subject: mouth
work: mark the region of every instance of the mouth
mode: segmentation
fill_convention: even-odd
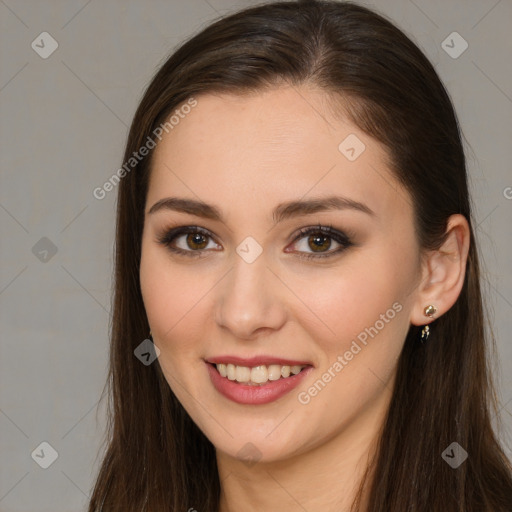
[[[286,395],[299,385],[313,369],[313,365],[304,361],[293,361],[268,357],[257,357],[248,359],[226,356],[205,360],[206,365],[212,384],[217,391],[226,398],[239,404],[254,405],[266,404],[277,400]]]
[[[285,379],[298,374],[310,365],[284,365],[276,364],[251,366],[244,366],[227,363],[209,363],[216,369],[220,376],[244,385],[255,386],[261,386],[266,384],[270,381],[275,381]]]

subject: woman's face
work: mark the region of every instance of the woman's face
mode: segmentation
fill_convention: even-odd
[[[169,385],[192,418],[222,455],[264,461],[282,460],[317,448],[329,451],[337,442],[368,440],[382,422],[390,397],[398,358],[409,327],[421,269],[410,197],[386,168],[386,153],[380,144],[348,122],[334,117],[323,92],[309,87],[282,87],[250,96],[206,95],[197,97],[197,104],[162,140],[155,149],[146,205],[140,277],[144,302],[155,343],[160,350],[159,363]],[[168,232],[185,227],[189,232]]]

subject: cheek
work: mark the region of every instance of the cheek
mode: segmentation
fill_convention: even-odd
[[[311,301],[309,305],[329,328],[313,329],[311,323],[301,325],[309,332],[315,346],[315,351],[320,355],[318,368],[315,377],[298,390],[300,404],[306,404],[305,411],[318,411],[324,422],[323,426],[313,425],[319,435],[328,433],[329,425],[344,424],[376,400],[390,392],[397,363],[409,325],[404,295],[401,290],[405,288],[405,282],[400,281],[392,268],[381,259],[380,265],[364,265],[341,271],[324,282],[317,281],[315,286],[310,286],[304,291]],[[339,407],[332,406],[339,403]]]
[[[381,326],[381,315],[394,318],[396,312],[393,308],[393,304],[401,301],[403,285],[392,270],[384,265],[369,265],[362,262],[356,265],[346,266],[340,266],[339,270],[327,270],[322,274],[317,273],[314,279],[300,281],[300,297],[309,310],[315,314],[302,318],[310,318],[312,322],[319,323],[324,338],[329,344],[336,343],[343,344],[349,338],[355,337],[366,328],[372,326],[378,321]]]
[[[154,334],[158,334],[159,339],[167,338],[168,335],[173,335],[180,322],[187,316],[187,311],[191,310],[194,304],[199,298],[197,293],[190,291],[190,281],[187,285],[187,288],[183,288],[182,283],[178,277],[172,278],[168,275],[161,275],[151,272],[152,273],[144,277],[144,284],[141,283],[144,303],[148,318],[150,324]]]
[[[197,372],[203,370],[202,354],[198,342],[205,338],[204,321],[207,304],[206,295],[213,283],[209,283],[195,273],[192,266],[180,269],[171,263],[163,251],[149,250],[145,252],[143,248],[140,272],[141,290],[148,320],[152,331],[154,343],[160,350],[158,363],[166,380],[178,399],[191,414],[189,407],[195,402],[190,398],[198,394],[196,378]]]
[[[410,307],[409,289],[415,270],[414,264],[403,262],[398,266],[394,255],[396,250],[381,250],[377,257],[374,252],[370,257],[355,257],[337,269],[317,275],[314,281],[302,281],[303,300],[316,315],[303,316],[302,328],[308,331],[318,353],[319,373],[330,372],[336,376],[329,385],[336,396],[343,397],[347,404],[355,397],[359,397],[356,401],[378,392],[392,378],[409,326],[408,312]],[[328,407],[328,393],[324,393],[319,402],[324,402]]]
[[[181,340],[175,347],[186,351],[188,345],[187,340],[193,340],[196,336],[195,328],[202,323],[190,321],[201,309],[201,300],[211,286],[192,271],[192,266],[178,270],[170,261],[164,251],[143,248],[141,261],[140,276],[141,291],[147,316],[155,339],[165,347],[171,340]]]

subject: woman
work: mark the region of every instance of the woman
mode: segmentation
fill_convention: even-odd
[[[473,229],[461,136],[452,103],[429,61],[403,33],[382,17],[356,4],[332,2],[282,2],[251,8],[217,21],[181,46],[159,70],[141,101],[130,130],[119,187],[116,248],[116,279],[110,374],[112,409],[107,448],[88,511],[221,511],[243,510],[504,512],[512,510],[512,470],[493,431],[490,417],[496,405],[487,365],[478,258]]]

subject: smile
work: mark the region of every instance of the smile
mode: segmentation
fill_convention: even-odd
[[[295,365],[291,366],[274,364],[270,365],[262,365],[251,367],[220,363],[215,365],[217,370],[221,376],[226,378],[231,381],[235,381],[239,383],[250,385],[261,385],[271,381],[275,381],[280,379],[287,378],[291,375],[295,375],[301,372],[306,366]]]
[[[313,368],[310,364],[295,364],[291,365],[279,364],[275,361],[269,364],[245,365],[239,365],[232,362],[220,362],[205,361],[212,384],[219,393],[230,400],[240,404],[255,405],[272,402],[285,395],[297,386]]]

